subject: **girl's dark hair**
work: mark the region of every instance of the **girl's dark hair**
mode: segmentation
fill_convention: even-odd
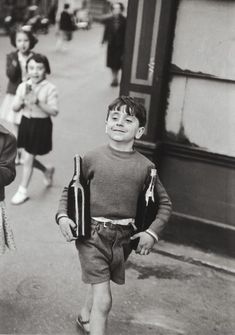
[[[111,103],[108,107],[108,111],[106,119],[107,120],[109,116],[110,111],[112,110],[116,110],[120,111],[122,106],[125,106],[125,112],[129,115],[134,116],[138,119],[140,127],[144,127],[146,124],[146,110],[144,106],[133,99],[132,97],[128,96],[120,96]]]
[[[111,5],[111,8],[113,11],[114,5],[118,4],[120,7],[121,12],[122,12],[126,9],[125,8],[122,2],[119,2],[115,3]]]
[[[28,36],[28,38],[30,42],[30,49],[33,49],[36,44],[37,44],[38,40],[30,30],[28,30],[28,28],[24,26],[19,26],[11,32],[10,37],[10,41],[13,46],[16,47],[16,35],[19,33],[23,33]]]
[[[50,74],[51,72],[49,62],[47,57],[43,55],[38,53],[35,53],[27,60],[26,65],[26,70],[28,70],[28,65],[30,61],[30,60],[34,60],[36,63],[40,63],[44,64],[45,70],[47,74]]]

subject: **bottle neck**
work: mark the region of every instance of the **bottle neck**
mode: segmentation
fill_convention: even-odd
[[[74,160],[74,179],[78,179],[80,178],[81,170],[81,157],[79,155],[75,155]]]

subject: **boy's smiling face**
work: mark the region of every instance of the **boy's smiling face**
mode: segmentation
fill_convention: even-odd
[[[127,149],[131,150],[135,139],[139,139],[142,135],[144,131],[144,127],[139,127],[139,121],[134,115],[130,115],[125,112],[125,108],[119,110],[110,110],[108,118],[106,122],[106,132],[111,142],[114,142],[126,145]]]

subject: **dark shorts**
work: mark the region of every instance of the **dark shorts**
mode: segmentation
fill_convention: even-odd
[[[17,145],[19,148],[23,148],[29,153],[35,155],[42,155],[46,154],[52,150],[52,122],[50,117],[44,118],[28,118],[23,116],[20,123],[18,135]]]
[[[79,256],[82,270],[82,280],[86,283],[95,284],[111,280],[118,284],[125,284],[125,262],[126,258],[125,249],[128,248],[130,238],[133,233],[133,229],[131,225],[125,226],[109,224],[109,222],[105,228],[104,224],[92,220],[91,231],[91,236],[88,240],[82,241],[76,241],[76,246],[79,252]]]

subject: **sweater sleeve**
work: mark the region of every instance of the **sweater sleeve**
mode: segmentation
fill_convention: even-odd
[[[5,141],[4,146],[1,152],[0,159],[0,187],[3,187],[11,183],[14,179],[16,175],[15,165],[16,149],[16,141],[15,137],[11,134],[6,134],[8,135],[2,135],[5,136]]]
[[[170,217],[172,210],[172,204],[170,199],[167,193],[158,176],[159,175],[157,175],[155,187],[155,198],[157,199],[158,209],[157,214],[155,219],[152,223],[149,228],[151,230],[158,235],[161,233],[168,221]]]
[[[68,192],[68,187],[64,187],[62,191],[62,193],[59,200],[59,204],[58,209],[56,215],[56,223],[57,221],[58,216],[62,214],[67,215],[67,208]]]

